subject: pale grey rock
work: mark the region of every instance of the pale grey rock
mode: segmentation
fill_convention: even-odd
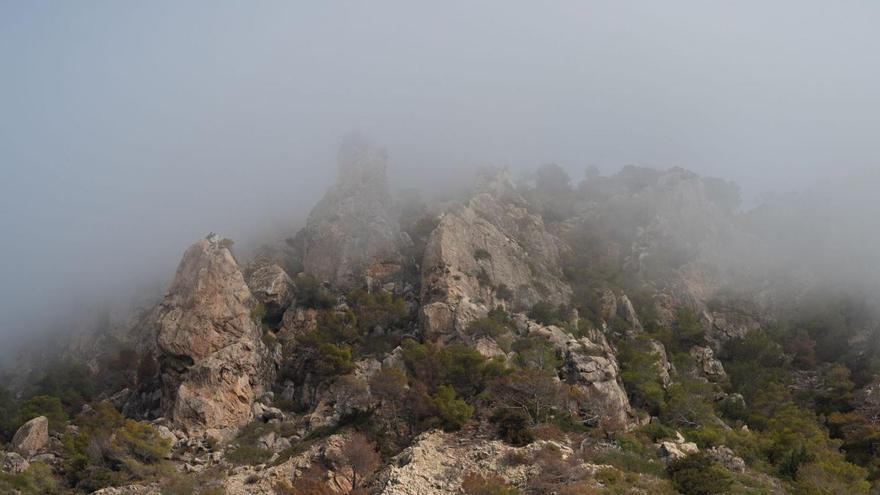
[[[294,300],[294,285],[289,275],[278,264],[266,264],[257,266],[247,272],[247,283],[254,297],[264,306],[266,313],[265,318],[270,321],[280,321],[284,313]]]
[[[714,381],[720,380],[726,377],[726,374],[723,365],[720,360],[716,359],[711,348],[699,346],[694,346],[690,351],[690,355],[695,361],[699,372],[707,378]]]
[[[309,216],[306,227],[297,235],[296,241],[301,252],[304,271],[322,281],[329,281],[333,286],[345,289],[362,286],[368,280],[382,285],[399,274],[405,261],[400,250],[411,242],[407,236],[400,232],[399,225],[390,215],[391,201],[386,178],[387,156],[384,150],[374,148],[358,137],[349,136],[343,143],[339,153],[337,181],[314,208]]]
[[[453,208],[444,214],[427,242],[422,267],[421,318],[424,331],[430,338],[441,337],[445,340],[462,338],[469,322],[486,315],[493,306],[502,305],[514,310],[526,310],[539,301],[570,301],[571,289],[563,279],[560,267],[560,257],[565,248],[561,240],[549,233],[540,217],[530,214],[505,173],[495,173],[486,176],[472,198],[465,204]],[[499,296],[499,287],[504,287],[512,294],[509,301]]]
[[[732,471],[742,473],[746,471],[747,466],[744,460],[736,455],[731,449],[725,446],[720,446],[707,449],[706,452],[711,458],[723,466]]]
[[[11,442],[12,449],[18,453],[28,457],[32,456],[42,449],[45,448],[49,441],[49,435],[48,428],[49,424],[48,419],[44,416],[39,416],[28,421],[21,426],[16,432]]]
[[[601,332],[593,332],[587,337],[577,339],[556,326],[543,326],[532,323],[530,334],[546,338],[563,359],[563,367],[561,371],[567,382],[577,387],[584,396],[584,400],[578,406],[591,422],[611,430],[627,429],[635,425],[635,420],[630,404],[619,375],[619,367],[613,350]]]
[[[26,459],[16,452],[9,452],[5,453],[0,453],[0,459],[2,459],[0,466],[4,472],[12,474],[19,474],[27,470],[30,464]]]
[[[659,442],[655,445],[658,450],[658,454],[665,463],[673,462],[681,459],[691,454],[699,453],[699,449],[695,442],[687,442],[680,432],[676,432],[676,438]]]
[[[92,495],[162,495],[162,491],[158,485],[129,485],[118,487],[110,487],[92,492]]]
[[[668,388],[672,383],[672,374],[675,369],[674,365],[669,361],[665,347],[661,342],[653,339],[644,340],[648,353],[652,355],[656,358],[656,366],[661,384],[664,388]]]

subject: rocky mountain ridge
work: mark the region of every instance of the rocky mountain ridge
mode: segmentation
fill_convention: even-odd
[[[96,374],[115,372],[123,377],[87,400],[77,399],[73,422],[41,398],[31,409],[45,413],[18,428],[2,464],[9,476],[27,476],[45,466],[73,492],[112,494],[198,493],[313,493],[442,494],[524,493],[763,493],[794,493],[817,486],[862,493],[866,482],[825,431],[870,400],[827,408],[829,388],[850,378],[833,363],[869,362],[874,348],[818,366],[813,337],[777,343],[770,338],[780,316],[754,291],[755,277],[730,263],[756,239],[736,218],[733,186],[677,169],[665,172],[628,168],[613,177],[593,177],[575,189],[551,167],[531,186],[516,185],[504,170],[485,170],[468,197],[410,225],[400,219],[387,189],[387,154],[356,138],[345,142],[339,155],[339,176],[296,237],[266,248],[240,266],[230,241],[212,233],[186,250],[163,300],[130,323],[127,338],[140,344],[116,361],[95,362]],[[769,446],[775,413],[758,417],[749,407],[769,409],[768,401],[744,379],[744,369],[760,365],[775,373],[800,365],[799,382],[767,382],[793,406],[807,396],[830,419],[811,430],[810,455],[782,461]],[[802,478],[782,472],[788,461],[803,467]],[[118,373],[126,358],[137,361],[136,372]],[[866,370],[858,385],[868,391],[873,378]],[[723,479],[722,492],[699,488]]]

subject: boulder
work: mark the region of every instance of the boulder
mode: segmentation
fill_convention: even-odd
[[[293,282],[286,272],[277,264],[262,264],[247,271],[247,283],[253,295],[265,308],[265,319],[271,322],[280,322],[285,311],[292,303],[294,298]]]
[[[563,279],[559,260],[565,248],[561,240],[547,231],[541,218],[530,213],[505,172],[494,172],[485,174],[470,201],[445,213],[428,239],[422,264],[421,307],[422,324],[427,337],[448,340],[462,337],[470,322],[485,315],[493,306],[502,305],[513,311],[523,311],[542,301],[570,301],[571,289]]]
[[[161,413],[189,434],[204,432],[221,437],[230,435],[253,419],[251,404],[264,390],[274,377],[276,356],[262,341],[262,328],[252,314],[257,302],[251,293],[227,244],[214,235],[191,246],[185,253],[172,283],[157,313],[156,322],[161,380]]]
[[[8,452],[6,453],[0,453],[0,460],[1,458],[0,467],[4,472],[12,474],[20,474],[27,470],[29,466],[29,462],[19,454],[15,452]]]
[[[667,463],[673,462],[681,459],[691,454],[698,453],[700,448],[693,442],[685,442],[681,443],[669,441],[663,441],[658,444],[658,454],[663,461]]]
[[[39,416],[28,421],[21,426],[16,432],[12,440],[11,445],[14,451],[28,457],[32,456],[47,445],[49,441],[48,424],[48,419],[44,416]]]
[[[699,449],[695,442],[687,442],[680,432],[676,432],[676,438],[667,440],[655,444],[658,450],[658,454],[665,463],[673,462],[681,459],[691,454],[698,453]]]

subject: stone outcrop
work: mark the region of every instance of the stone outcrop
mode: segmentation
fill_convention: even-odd
[[[13,449],[18,453],[28,457],[32,456],[46,446],[49,441],[48,424],[48,419],[44,416],[39,416],[28,421],[21,426],[16,432],[11,443]]]
[[[665,440],[657,443],[658,455],[664,462],[669,463],[679,460],[691,454],[699,453],[699,449],[695,442],[686,442],[684,437],[677,431],[674,439]]]
[[[642,343],[647,353],[655,357],[656,367],[661,384],[664,388],[668,388],[672,383],[672,374],[675,370],[674,365],[669,361],[665,346],[659,341],[652,339],[646,339]]]
[[[185,253],[172,283],[158,311],[156,324],[162,387],[161,406],[162,414],[190,433],[201,432],[223,436],[229,435],[252,419],[252,403],[274,376],[275,365],[273,352],[263,344],[260,323],[251,315],[256,303],[232,254],[222,240],[213,236],[192,245]]]
[[[577,387],[583,395],[583,399],[578,405],[582,410],[578,412],[593,425],[599,425],[611,430],[626,429],[634,423],[633,413],[626,393],[619,377],[619,367],[613,351],[602,334],[598,332],[591,332],[590,336],[577,339],[555,326],[541,326],[531,322],[529,333],[547,339],[563,359],[561,374],[568,383]]]
[[[27,470],[30,465],[28,461],[19,454],[15,452],[10,452],[4,453],[0,452],[0,468],[3,472],[13,474],[19,474]]]
[[[526,310],[539,302],[568,303],[572,289],[563,281],[560,265],[560,257],[564,249],[562,241],[547,231],[541,218],[528,212],[525,202],[516,192],[507,173],[486,174],[473,197],[466,204],[455,207],[444,214],[427,242],[422,268],[422,323],[427,336],[451,339],[461,335],[471,321],[485,315],[494,306],[503,305],[514,311]]]
[[[333,286],[345,289],[390,279],[401,272],[404,260],[400,250],[409,243],[408,236],[400,232],[399,225],[390,213],[391,202],[386,179],[387,156],[384,150],[376,149],[357,137],[351,135],[343,142],[338,159],[338,179],[311,212],[306,227],[292,240],[300,252],[304,271],[322,281],[329,281]]]
[[[272,322],[280,322],[286,310],[294,301],[294,285],[289,275],[278,264],[259,264],[247,271],[247,283],[253,295],[263,306],[265,310],[265,319]]]
[[[619,320],[623,322],[626,335],[632,337],[642,332],[643,328],[638,316],[630,299],[624,294],[617,295],[611,289],[603,289],[599,296],[599,316],[606,326],[615,320]]]
[[[412,445],[396,456],[385,470],[377,476],[376,493],[383,495],[433,495],[458,494],[462,479],[467,473],[491,474],[500,476],[509,483],[516,485],[525,483],[530,473],[530,467],[524,464],[512,465],[505,461],[511,452],[529,453],[541,449],[543,441],[526,448],[517,448],[509,446],[498,440],[468,439],[462,433],[452,434],[436,431],[430,431],[419,436]]]
[[[717,381],[724,379],[726,375],[723,365],[719,359],[715,358],[714,353],[710,347],[695,346],[690,350],[690,354],[696,363],[698,372],[710,380]]]

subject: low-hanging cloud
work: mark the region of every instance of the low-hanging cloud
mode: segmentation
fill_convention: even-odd
[[[821,220],[841,232],[800,240],[852,275],[875,273],[877,203],[863,178],[879,165],[880,35],[874,26],[880,6],[869,2],[834,6],[813,2],[664,3],[534,2],[443,2],[432,6],[396,1],[315,3],[153,2],[146,4],[99,3],[88,6],[47,2],[4,3],[0,8],[0,234],[0,337],[6,339],[65,324],[65,312],[137,290],[161,291],[185,246],[212,230],[242,241],[290,234],[334,177],[336,148],[343,133],[358,128],[389,149],[392,178],[398,186],[459,183],[477,165],[491,164],[523,169],[550,162],[563,164],[577,180],[588,166],[609,173],[629,163],[663,168],[678,166],[741,183],[750,208],[763,193],[799,191],[834,180],[842,184],[817,215],[840,215]],[[853,187],[864,202],[846,203]],[[831,248],[832,240],[851,249],[841,254]]]

